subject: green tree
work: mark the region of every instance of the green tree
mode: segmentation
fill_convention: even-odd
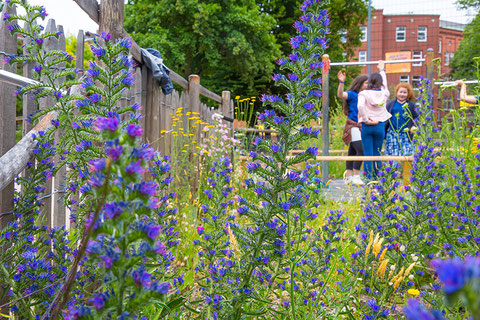
[[[228,0],[218,1],[196,0],[129,0],[126,6],[125,28],[140,46],[157,48],[161,53],[167,66],[186,77],[193,73],[200,75],[204,86],[215,92],[229,89],[236,94],[249,94],[263,92],[262,85],[268,82],[274,67],[274,62],[281,56],[275,37],[271,31],[275,25],[274,18],[259,10],[254,0],[242,0],[238,1]]]
[[[465,29],[463,33],[464,37],[459,46],[450,64],[452,69],[451,73],[454,79],[459,79],[463,78],[468,79],[476,78],[477,68],[477,63],[475,57],[480,57],[480,12]]]

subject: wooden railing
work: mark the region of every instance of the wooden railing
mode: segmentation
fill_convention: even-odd
[[[212,117],[215,112],[233,120],[233,102],[229,91],[224,91],[219,95],[210,91],[201,85],[199,75],[189,75],[188,80],[171,70],[170,79],[184,91],[175,90],[170,94],[164,95],[152,75],[152,71],[143,64],[141,49],[134,41],[130,52],[138,64],[131,70],[135,73],[136,82],[133,88],[124,92],[120,103],[122,107],[130,104],[137,103],[143,106],[141,123],[144,129],[144,141],[149,143],[163,154],[171,154],[175,151],[171,136],[163,136],[160,132],[172,129],[172,118],[181,107],[183,114],[194,114],[204,123],[212,123]],[[24,97],[22,122],[23,138],[16,145],[16,99],[13,93],[16,88],[34,82],[32,74],[33,64],[23,65],[23,77],[16,75],[16,67],[1,63],[0,74],[0,229],[6,225],[12,216],[13,203],[14,177],[22,172],[31,157],[36,144],[32,136],[40,130],[46,130],[51,126],[50,121],[58,115],[53,112],[44,117],[35,128],[27,121],[28,116],[51,105],[53,100],[43,99],[38,106],[30,97]],[[122,36],[128,36],[123,29],[123,0],[103,0],[100,4],[95,0],[74,0],[99,26],[99,30]],[[44,202],[49,225],[54,226],[68,225],[68,215],[61,201],[64,181],[65,172],[63,168],[47,185],[45,196],[52,196]],[[17,55],[17,38],[11,36],[3,21],[0,27],[0,58],[2,62],[6,55]],[[47,50],[65,50],[65,39],[62,26],[56,26],[55,20],[49,19],[46,29],[47,32],[63,32],[58,41],[50,39],[46,45]],[[80,30],[77,36],[76,61],[76,69],[84,70],[85,45],[90,34]],[[178,126],[186,125],[187,117],[182,117]],[[208,105],[200,101],[201,95],[209,100]],[[4,7],[11,15],[15,13],[8,5]],[[233,123],[227,122],[231,128],[233,136]]]

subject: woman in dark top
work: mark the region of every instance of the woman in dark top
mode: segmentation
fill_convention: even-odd
[[[385,154],[392,156],[406,156],[413,155],[412,133],[414,128],[414,120],[418,118],[418,114],[415,110],[415,97],[412,87],[406,83],[401,83],[396,86],[395,91],[396,99],[387,104],[387,110],[392,116],[389,120],[386,126],[386,137]]]
[[[363,156],[363,150],[360,131],[361,127],[358,123],[358,109],[357,105],[359,92],[366,89],[368,85],[368,77],[365,75],[361,75],[355,78],[347,91],[344,91],[344,85],[346,77],[345,73],[342,70],[337,75],[339,82],[337,93],[338,98],[343,99],[343,109],[344,113],[347,117],[347,121],[345,127],[342,139],[349,147],[348,152],[348,156]],[[363,185],[364,183],[360,176],[360,169],[363,161],[346,161],[346,167],[345,182],[348,184]]]

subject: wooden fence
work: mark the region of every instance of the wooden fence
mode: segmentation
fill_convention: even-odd
[[[212,123],[213,114],[218,113],[233,120],[233,102],[229,91],[223,91],[220,96],[201,86],[199,75],[191,75],[186,79],[172,71],[169,76],[182,90],[165,95],[152,75],[152,71],[143,64],[140,48],[134,43],[130,51],[132,56],[139,64],[133,68],[136,80],[134,87],[124,92],[121,101],[122,106],[137,103],[143,107],[141,124],[144,129],[143,139],[163,154],[177,154],[171,135],[162,135],[162,132],[171,130],[173,116],[179,116],[179,126],[188,125],[188,115],[196,115],[197,122]],[[12,219],[14,188],[14,177],[22,172],[31,156],[35,143],[32,138],[32,134],[50,127],[49,121],[44,120],[35,129],[26,121],[27,117],[37,111],[52,105],[52,99],[42,99],[38,106],[29,96],[23,98],[23,138],[16,146],[16,99],[13,93],[16,88],[31,81],[33,65],[29,64],[22,65],[24,78],[16,77],[9,72],[15,73],[17,67],[1,63],[0,77],[0,157],[0,218],[0,230]],[[103,0],[100,4],[95,0],[74,0],[100,27],[100,30],[111,33],[113,38],[128,36],[123,29],[123,18],[124,0]],[[45,208],[50,226],[69,225],[68,212],[61,202],[64,179],[66,172],[62,168],[48,184],[45,193]],[[3,22],[0,27],[0,58],[2,62],[6,55],[17,55],[17,41],[26,41],[12,37]],[[80,30],[77,36],[77,43],[75,67],[83,71],[84,67],[85,46],[88,42],[89,33]],[[45,41],[47,50],[59,49],[64,51],[66,44],[62,26],[57,26],[54,19],[50,19],[47,24],[46,31],[63,32],[58,40]],[[205,97],[208,105],[200,101],[201,96]],[[48,120],[52,119],[57,115],[49,113]],[[14,13],[12,8],[5,6],[10,14]],[[231,129],[233,136],[233,123],[227,122]]]

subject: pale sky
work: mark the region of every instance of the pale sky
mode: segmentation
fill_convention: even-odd
[[[474,12],[461,11],[457,10],[453,0],[403,0],[399,1],[389,0],[372,0],[372,5],[378,9],[384,8],[384,14],[403,14],[407,13],[420,14],[441,14],[440,19],[455,22],[464,23],[468,23],[473,17]],[[76,35],[79,29],[95,32],[98,27],[78,6],[73,0],[30,0],[30,4],[44,5],[49,15],[47,18],[55,18],[57,25],[63,25],[64,29],[66,33]]]

